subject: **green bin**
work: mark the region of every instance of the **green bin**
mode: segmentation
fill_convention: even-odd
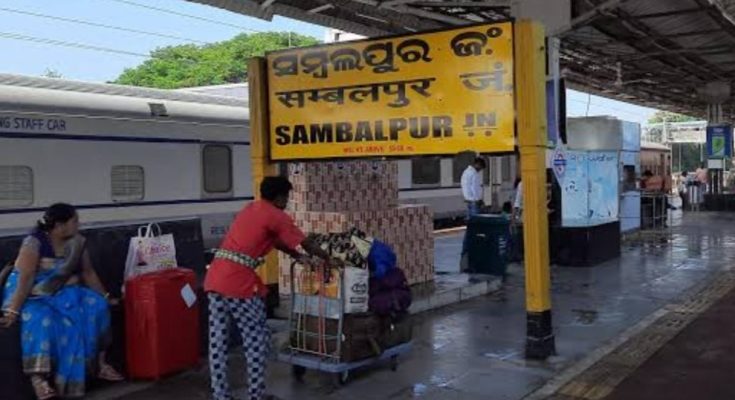
[[[469,221],[467,226],[468,244],[468,272],[478,274],[486,274],[504,277],[509,259],[509,236],[510,232],[509,228],[510,222],[507,217],[496,215],[481,215],[473,216]]]

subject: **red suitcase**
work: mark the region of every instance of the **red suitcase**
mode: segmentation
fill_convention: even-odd
[[[193,271],[181,268],[177,268],[138,276],[125,283],[126,356],[128,373],[131,378],[154,379],[197,366],[200,354],[199,318],[199,301],[188,307],[181,291],[188,285],[195,291],[197,279]]]

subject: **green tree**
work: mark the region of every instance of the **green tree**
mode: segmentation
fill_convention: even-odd
[[[672,162],[673,172],[677,173],[684,171],[693,172],[700,166],[703,160],[704,148],[704,143],[672,143]]]
[[[693,117],[681,114],[664,111],[660,110],[655,112],[652,117],[648,121],[649,124],[661,123],[665,120],[668,122],[684,122],[695,121],[699,119]]]
[[[256,56],[262,56],[266,52],[291,47],[298,47],[318,44],[319,41],[311,37],[288,32],[266,32],[268,33],[241,34],[229,40],[201,46],[192,44],[172,46],[157,49],[151,52],[151,58],[135,68],[126,69],[113,83],[128,85],[168,89],[245,82],[247,78],[247,59]]]

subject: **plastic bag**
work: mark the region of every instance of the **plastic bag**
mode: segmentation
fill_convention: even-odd
[[[368,312],[369,286],[369,279],[370,275],[368,271],[363,269],[351,267],[346,267],[344,273],[344,282],[345,286],[344,291],[344,313],[348,314],[357,313]]]
[[[162,235],[160,227],[156,224],[149,224],[139,228],[137,236],[130,239],[124,274],[125,280],[144,274],[177,267],[175,244],[173,234],[168,234]],[[158,228],[158,234],[154,233],[154,228]]]
[[[397,259],[396,255],[390,246],[378,240],[373,240],[372,246],[368,255],[368,264],[372,273],[375,278],[380,279],[384,277],[388,272],[396,267],[397,263]]]
[[[369,255],[374,239],[369,237],[362,237],[355,235],[351,235],[351,241],[353,245],[361,256],[366,259]]]

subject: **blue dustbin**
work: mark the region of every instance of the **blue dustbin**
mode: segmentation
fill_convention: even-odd
[[[468,272],[478,274],[487,274],[501,277],[505,276],[510,254],[509,249],[510,222],[507,217],[498,215],[481,215],[473,216],[469,221],[467,226],[468,244]]]

